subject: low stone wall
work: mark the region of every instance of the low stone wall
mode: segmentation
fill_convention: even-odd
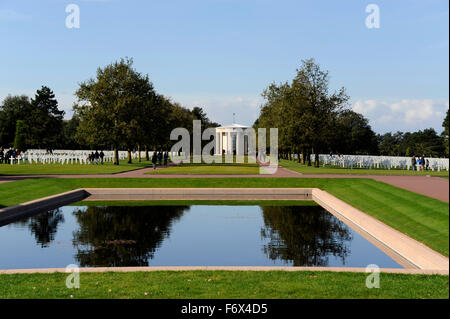
[[[81,189],[77,189],[63,193],[39,199],[1,209],[0,210],[0,226],[6,224],[24,217],[33,215],[40,212],[58,208],[65,205],[82,200],[89,195],[85,190]]]
[[[383,223],[375,218],[357,209],[326,192],[315,188],[106,188],[98,189],[91,188],[75,190],[6,208],[0,210],[0,226],[26,216],[49,210],[81,200],[225,200],[313,200],[330,212],[406,268],[411,269],[417,269],[448,274],[449,268],[449,259],[421,243]]]
[[[312,188],[133,188],[124,189],[118,188],[104,188],[100,189],[84,189],[90,194],[85,200],[89,201],[106,200],[312,200]]]
[[[406,268],[412,268],[434,270],[442,270],[448,274],[449,268],[449,259],[423,244],[385,224],[373,217],[357,209],[326,192],[319,189],[313,189],[312,195],[313,200],[333,214],[383,251]]]
[[[279,266],[153,266],[141,267],[84,267],[77,269],[81,273],[116,272],[143,272],[166,271],[192,271],[196,270],[207,271],[291,271],[310,271],[343,272],[349,272],[366,273],[368,272],[366,268],[354,267],[315,267]],[[399,268],[380,268],[379,271],[383,273],[414,274],[422,274],[431,275],[435,274],[444,275],[448,275],[448,271],[442,270],[405,269]],[[36,268],[34,269],[16,269],[0,270],[0,274],[19,274],[42,273],[66,273],[69,271],[65,268]]]

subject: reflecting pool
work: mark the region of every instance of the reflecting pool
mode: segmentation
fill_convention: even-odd
[[[64,267],[70,264],[76,264],[82,267],[103,266],[329,266],[365,267],[370,264],[376,264],[381,267],[402,268],[400,265],[364,238],[320,206],[194,206],[163,206],[103,207],[69,206],[46,212],[0,227],[0,269],[56,267]]]

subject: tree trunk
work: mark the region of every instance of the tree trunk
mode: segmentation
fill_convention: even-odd
[[[306,153],[307,161],[307,166],[311,166],[311,154],[309,149]]]
[[[138,145],[138,161],[140,164],[141,160],[141,147],[142,146]]]
[[[149,155],[148,147],[146,145],[145,148],[146,156],[145,154],[146,158],[146,161],[149,161],[150,160]]]
[[[317,148],[314,148],[315,159],[314,162],[314,167],[318,168],[319,166],[319,158]]]
[[[297,154],[297,162],[300,163],[301,161],[300,157],[300,153],[298,151]]]
[[[129,148],[128,150],[128,162],[126,163],[131,164],[132,164],[131,154],[131,150]]]
[[[114,165],[119,165],[119,157],[118,150],[115,146],[114,149],[114,161],[113,159]]]
[[[304,161],[306,160],[305,157],[306,151],[305,153],[305,148],[302,148],[301,157],[301,164],[305,165],[306,162]]]

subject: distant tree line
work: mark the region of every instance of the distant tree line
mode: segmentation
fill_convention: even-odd
[[[131,150],[144,150],[169,149],[175,141],[170,141],[170,133],[173,128],[180,127],[186,128],[192,133],[193,120],[201,120],[203,128],[220,126],[209,119],[201,107],[195,107],[190,110],[156,92],[147,75],[142,74],[133,69],[131,59],[122,59],[96,71],[96,77],[81,83],[75,93],[77,100],[73,108],[74,114],[70,120],[63,120],[64,111],[60,111],[54,93],[47,87],[43,86],[30,101],[27,96],[8,96],[0,107],[0,146],[17,148],[23,151],[30,148],[53,149],[57,148],[70,149],[108,149],[115,150],[115,164],[118,164],[118,149],[125,149],[129,151],[128,159],[131,163]]]
[[[65,112],[58,109],[58,104],[53,93],[48,87],[42,86],[41,90],[37,90],[35,97],[30,100],[27,96],[23,95],[19,96],[7,96],[0,107],[0,146],[10,147],[13,146],[18,149],[23,150],[30,148],[45,148],[54,147],[61,144],[61,137],[64,125],[63,118]]]
[[[336,92],[329,92],[329,75],[327,71],[323,71],[313,59],[304,60],[294,79],[289,82],[285,82],[278,85],[273,83],[261,93],[265,100],[261,108],[259,117],[254,124],[254,128],[278,127],[279,153],[281,158],[292,159],[293,154],[297,154],[299,159],[305,164],[312,165],[309,161],[311,153],[338,153],[342,154],[408,156],[423,154],[427,156],[448,156],[448,112],[443,124],[444,132],[439,136],[433,128],[411,133],[404,133],[400,132],[381,135],[375,133],[364,116],[349,109],[348,104],[349,98],[343,87]],[[314,166],[319,166],[317,157]]]
[[[169,140],[172,128],[185,127],[192,133],[193,119],[201,120],[203,128],[220,126],[211,121],[200,106],[191,110],[156,92],[148,76],[137,72],[133,67],[132,59],[125,58],[98,69],[95,77],[81,83],[75,93],[77,100],[73,107],[74,113],[70,120],[64,120],[64,111],[58,109],[58,103],[52,90],[45,86],[38,90],[33,99],[23,95],[6,97],[0,106],[0,147],[13,147],[23,151],[30,148],[51,149],[102,149],[115,150],[115,164],[118,164],[118,149],[129,150],[129,162],[132,150],[168,150],[176,141]],[[408,156],[423,154],[427,156],[449,156],[448,110],[443,123],[444,130],[440,136],[433,128],[416,132],[375,134],[364,116],[349,109],[348,104],[349,98],[344,88],[330,93],[328,72],[322,70],[313,59],[302,61],[301,67],[292,81],[279,84],[271,84],[262,94],[265,100],[254,128],[278,127],[279,131],[279,152],[282,158],[291,158],[293,154],[302,154],[302,160],[309,159],[309,154],[316,153],[368,154],[373,155]]]

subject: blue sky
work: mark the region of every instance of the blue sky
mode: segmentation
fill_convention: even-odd
[[[332,89],[344,86],[351,98],[350,108],[365,115],[376,132],[417,130],[432,127],[441,133],[443,117],[449,106],[449,45],[448,40],[449,14],[448,1],[428,0],[365,1],[351,0],[344,1],[226,0],[157,1],[119,0],[0,0],[0,100],[9,94],[26,94],[30,96],[43,84],[53,89],[67,118],[71,116],[71,109],[77,84],[94,76],[97,68],[126,56],[134,58],[136,70],[149,75],[157,91],[172,98],[187,107],[200,106],[206,110],[210,118],[222,124],[230,124],[233,119],[232,113],[236,113],[236,122],[251,125],[258,115],[262,92],[271,82],[291,81],[302,60],[312,57],[325,69],[330,71]],[[366,6],[372,2],[380,7],[380,29],[368,29],[365,24]],[[80,7],[80,29],[66,29],[66,5],[74,3]]]

